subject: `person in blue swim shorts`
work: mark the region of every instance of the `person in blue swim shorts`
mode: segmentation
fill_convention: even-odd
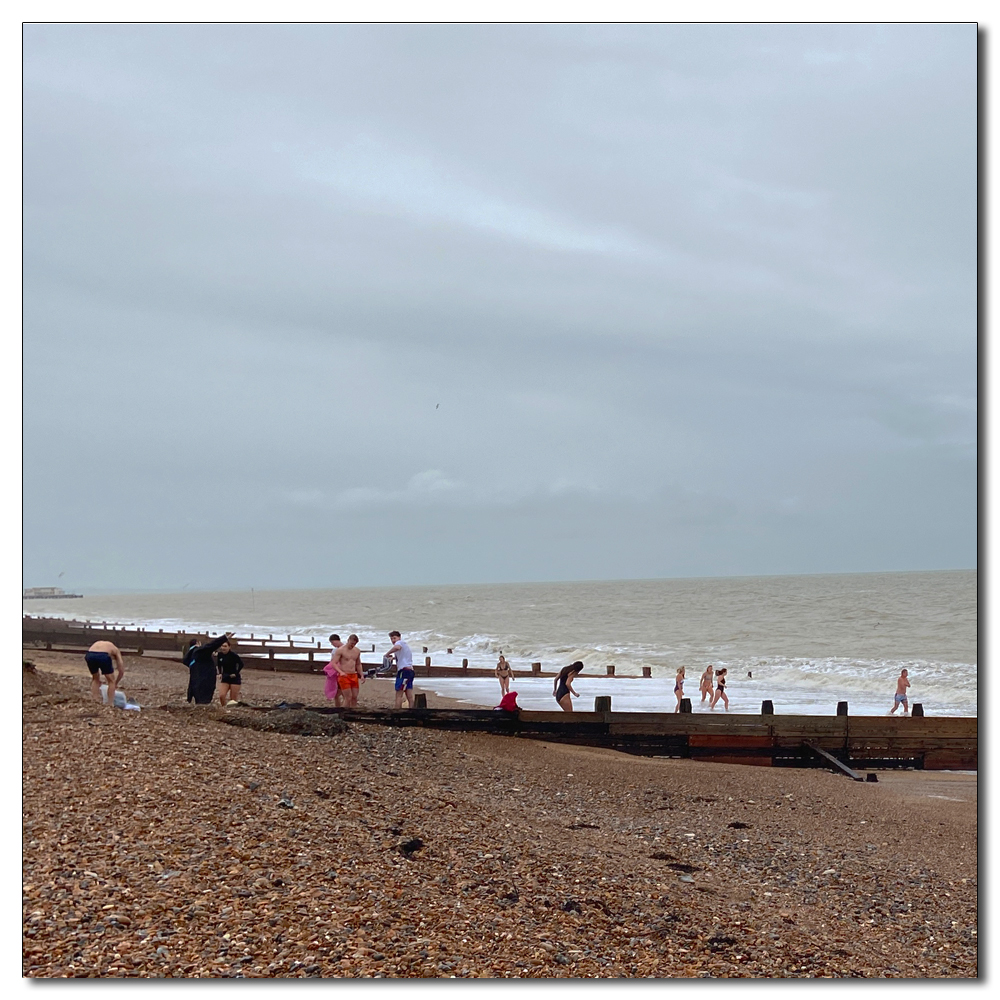
[[[393,643],[387,654],[394,654],[396,662],[395,695],[395,708],[400,709],[405,695],[409,709],[413,707],[414,701],[412,688],[415,675],[413,667],[412,653],[407,643],[402,640],[401,633],[397,631],[391,631],[388,636]]]
[[[894,698],[894,702],[889,714],[894,714],[899,706],[902,705],[904,710],[904,715],[908,715],[909,711],[907,690],[910,686],[907,669],[903,668],[897,682],[897,686]]]

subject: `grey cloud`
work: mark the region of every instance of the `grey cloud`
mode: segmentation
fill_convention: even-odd
[[[25,376],[25,579],[42,584],[64,569],[83,586],[195,585],[176,554],[188,548],[225,564],[204,572],[204,585],[381,582],[358,564],[369,553],[405,553],[393,581],[544,578],[950,567],[976,562],[976,37],[973,25],[478,26],[474,25],[31,25],[25,27],[24,372]],[[116,489],[74,492],[59,481],[85,482],[98,461],[112,465]]]

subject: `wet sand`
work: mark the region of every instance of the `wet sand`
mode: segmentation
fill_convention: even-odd
[[[87,701],[89,678],[80,655],[25,652],[41,672],[24,675],[24,973],[29,976],[746,977],[974,977],[977,973],[977,775],[910,771],[880,772],[878,784],[856,783],[828,771],[761,768],[631,756],[612,751],[484,735],[352,725],[329,737],[251,731],[222,721],[241,710],[185,705],[186,669],[180,665],[129,656],[125,688],[144,710],[130,714]],[[247,672],[246,700],[322,702],[322,677]],[[364,685],[360,704],[392,704],[390,680]]]

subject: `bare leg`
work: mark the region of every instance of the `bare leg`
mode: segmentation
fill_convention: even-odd
[[[408,707],[408,708],[412,709],[414,706],[414,696],[413,691],[411,687],[407,687],[404,692]]]
[[[116,689],[115,677],[113,673],[111,674],[104,675],[108,686],[108,704],[113,706]]]
[[[725,706],[725,710],[728,711],[729,704],[727,695],[723,690],[721,697],[723,701]]]
[[[103,675],[98,671],[92,675],[91,693],[93,698],[98,702],[101,702],[101,691],[100,691]]]
[[[221,706],[225,707],[230,691],[230,685],[227,683],[221,683],[220,688],[219,700]]]
[[[400,689],[395,691],[395,703],[394,707],[397,709],[401,709],[404,695],[403,689]]]
[[[572,712],[573,710],[571,694],[567,693],[564,697],[557,702],[564,712]]]
[[[229,699],[231,702],[235,702],[239,701],[241,686],[240,684],[230,685]]]

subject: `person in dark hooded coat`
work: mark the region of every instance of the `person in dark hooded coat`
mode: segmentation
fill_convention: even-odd
[[[202,645],[192,644],[183,660],[189,669],[189,682],[186,701],[198,704],[210,704],[214,700],[216,685],[216,665],[213,659],[213,653],[233,634],[229,632]]]

